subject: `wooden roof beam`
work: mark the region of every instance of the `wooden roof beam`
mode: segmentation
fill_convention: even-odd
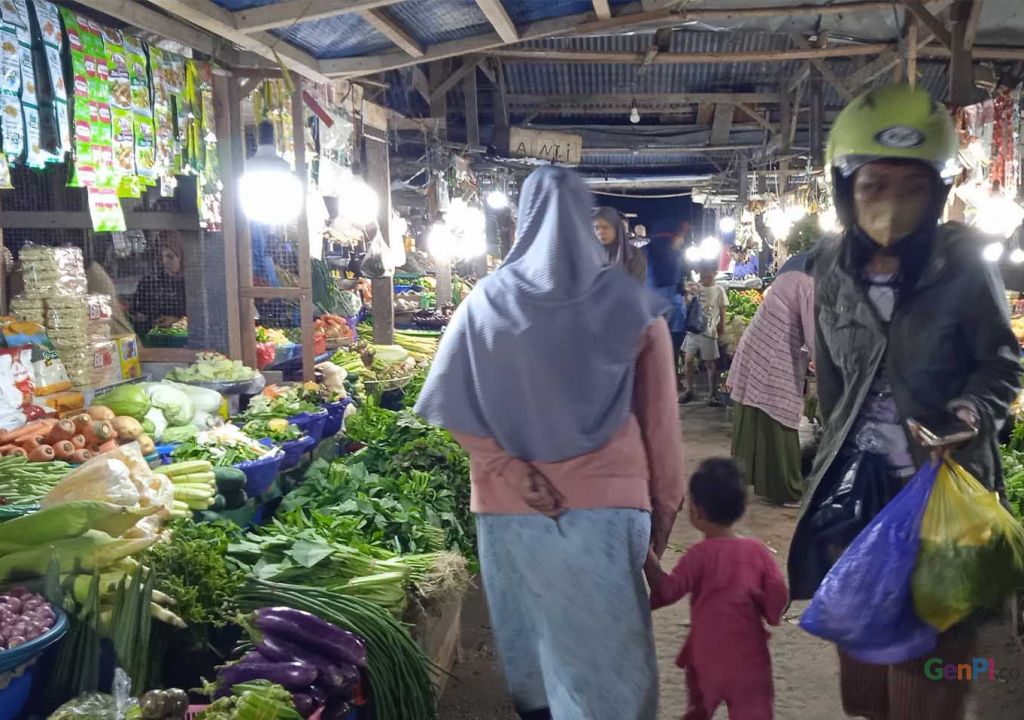
[[[585,94],[542,95],[510,94],[506,98],[511,106],[519,107],[539,105],[567,105],[583,107],[588,104],[615,105],[628,108],[634,100],[641,107],[650,104],[667,104],[678,105],[740,103],[752,105],[778,102],[778,95],[774,93],[670,93],[662,94],[644,93],[635,95],[621,94],[589,95]]]
[[[809,62],[819,71],[821,75],[844,99],[848,101],[853,99],[854,95],[849,89],[844,82],[830,70],[824,60],[818,57],[812,57]],[[806,39],[799,35],[793,35],[792,39],[799,48],[806,50],[812,49],[812,46]]]
[[[272,61],[279,59],[288,68],[316,82],[329,82],[327,76],[321,71],[319,61],[308,53],[266,32],[260,32],[249,35],[237,28],[233,14],[208,0],[155,0],[159,7],[215,35],[219,36]]]
[[[156,12],[133,0],[89,0],[88,7],[144,31],[149,32],[174,41],[203,53],[230,66],[240,64],[240,55],[232,43],[214,34],[205,32],[162,13]]]
[[[809,60],[833,57],[874,56],[891,48],[889,43],[872,43],[818,48],[753,51],[727,51],[672,53],[659,53],[648,62],[652,64],[692,64],[726,62],[785,62],[797,60]],[[643,65],[648,57],[648,53],[557,50],[545,48],[516,48],[512,49],[497,49],[487,53],[493,56],[524,62],[561,62],[631,64]]]
[[[285,0],[273,4],[254,7],[232,13],[237,28],[247,33],[253,33],[278,28],[291,26],[297,22],[308,22],[348,14],[378,9],[399,3],[404,0]]]
[[[519,35],[515,25],[500,0],[476,0],[476,3],[489,22],[505,43],[514,43],[519,41]]]
[[[609,4],[609,0],[593,0],[594,12],[598,19],[606,20],[611,18],[611,9]]]
[[[926,8],[921,0],[901,0],[909,12],[911,12],[921,23],[925,25],[938,40],[947,48],[952,48],[950,33],[941,20],[934,15]]]
[[[409,55],[415,58],[420,58],[424,56],[424,49],[416,39],[399,23],[384,12],[379,10],[369,10],[360,13],[361,17],[374,27],[378,31]]]
[[[973,49],[977,31],[979,26],[981,13],[984,5],[984,0],[973,0],[969,17],[968,17],[964,40],[964,48],[968,50]]]

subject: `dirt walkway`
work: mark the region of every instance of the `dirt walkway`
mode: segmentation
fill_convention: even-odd
[[[839,720],[844,717],[838,697],[838,665],[834,647],[801,631],[796,623],[805,603],[795,604],[781,627],[773,631],[771,643],[776,687],[776,720]],[[445,694],[440,713],[441,720],[512,720],[516,717],[507,698],[494,649],[483,593],[479,590],[471,594],[464,609],[462,662],[456,667]],[[1007,720],[1024,716],[1024,655],[1012,640],[1008,623],[994,623],[984,628],[977,656],[994,658],[996,667],[1016,669],[1018,679],[1005,682],[984,680],[974,683],[968,720]],[[662,684],[660,719],[681,718],[686,705],[681,673],[673,662],[688,628],[689,606],[684,603],[655,613],[655,631]],[[706,457],[728,454],[729,428],[724,411],[689,405],[683,411],[683,424],[688,471]],[[784,564],[797,511],[773,507],[754,499],[739,531],[760,538],[777,553],[780,564]],[[671,564],[681,551],[699,539],[699,535],[682,516],[674,532],[667,563]],[[724,710],[715,715],[716,719],[726,718]]]

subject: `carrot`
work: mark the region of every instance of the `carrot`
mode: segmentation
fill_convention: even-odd
[[[62,440],[53,444],[53,448],[57,458],[65,460],[75,452],[75,446],[68,440]]]
[[[72,464],[81,464],[86,462],[93,457],[90,451],[83,449],[79,449],[67,457],[66,461]]]
[[[94,443],[88,445],[87,449],[94,454],[97,454],[101,452],[99,445]]]
[[[69,439],[77,450],[85,449],[87,444],[86,438],[82,434],[78,434]]]
[[[34,421],[27,424],[6,434],[2,441],[5,443],[16,443],[22,440],[45,432],[45,429],[42,421]]]
[[[118,445],[117,440],[108,440],[98,446],[95,452],[102,453],[108,452],[117,449]]]
[[[75,426],[73,422],[69,420],[61,420],[50,430],[46,437],[47,442],[51,444],[64,440],[68,440],[76,434]]]
[[[77,432],[81,433],[87,427],[92,424],[93,418],[87,413],[80,413],[72,418]]]
[[[31,453],[35,449],[41,445],[45,444],[45,439],[41,436],[32,436],[23,440],[19,444],[27,453]]]
[[[21,448],[15,445],[6,445],[0,448],[0,454],[7,456],[19,455],[23,456],[27,456],[27,453]]]
[[[28,454],[28,462],[47,462],[55,460],[55,453],[53,447],[48,445],[39,445]]]

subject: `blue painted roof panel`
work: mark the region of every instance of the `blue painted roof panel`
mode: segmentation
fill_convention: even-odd
[[[310,21],[272,31],[273,34],[293,44],[318,58],[330,58],[354,56],[388,51],[394,49],[392,43],[356,13]]]
[[[492,28],[474,0],[408,0],[381,11],[389,14],[423,44],[428,45],[460,39],[489,32]]]

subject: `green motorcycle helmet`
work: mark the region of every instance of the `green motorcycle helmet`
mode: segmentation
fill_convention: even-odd
[[[947,109],[935,101],[926,90],[899,83],[867,91],[850,102],[835,119],[827,143],[826,162],[839,177],[848,178],[863,165],[877,160],[896,159],[919,161],[934,168],[944,183],[949,184],[960,171],[956,161],[959,143],[952,119]]]

